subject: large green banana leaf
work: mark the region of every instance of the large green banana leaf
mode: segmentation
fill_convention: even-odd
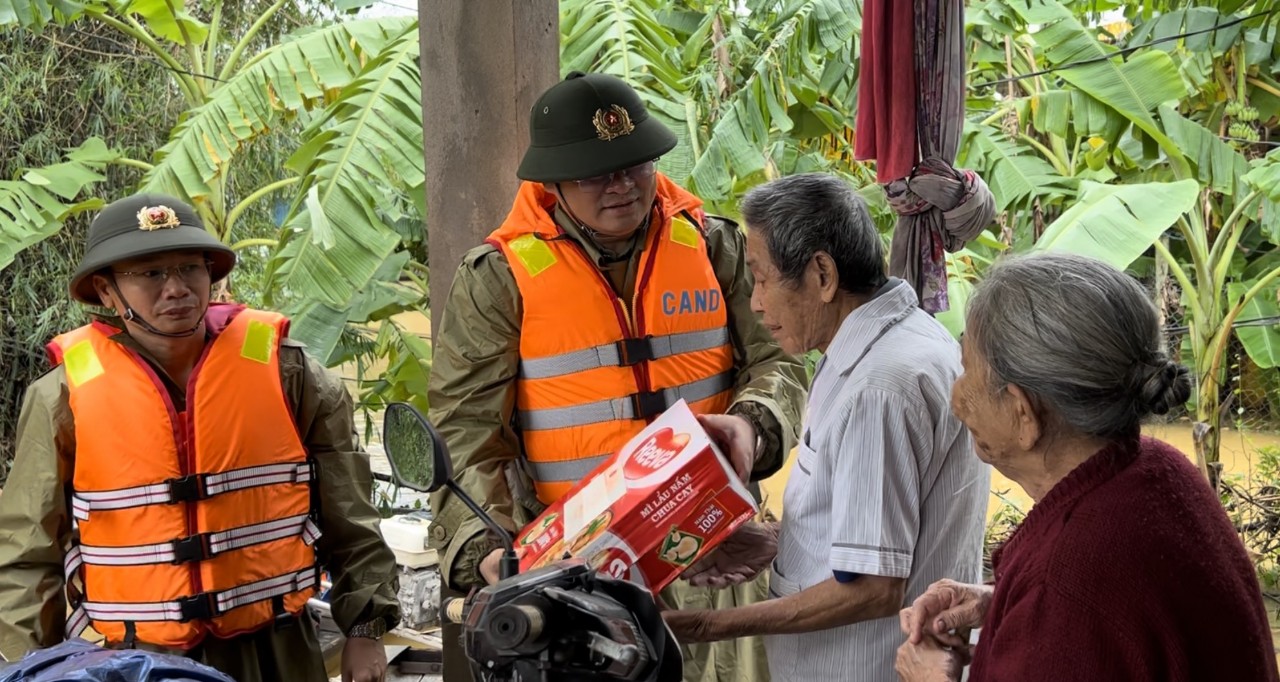
[[[82,14],[86,5],[104,5],[102,1],[85,3],[69,0],[0,0],[0,27],[17,26],[24,28],[38,30],[52,22],[69,22]]]
[[[202,45],[208,36],[208,26],[190,14],[186,9],[184,0],[132,0],[123,7],[124,14],[135,14],[140,16],[152,33],[170,42],[180,45]]]
[[[1073,179],[1059,175],[1049,163],[1027,146],[1021,145],[1007,138],[997,129],[967,121],[958,158],[958,165],[981,169],[984,177],[995,197],[998,212],[1015,205],[1024,205],[1034,198],[1056,195],[1069,195],[1074,192]]]
[[[681,46],[674,32],[660,22],[657,13],[665,3],[660,0],[579,0],[563,2],[560,7],[561,33],[561,70],[565,73],[576,70],[608,73],[638,84],[642,82],[647,90],[673,100],[683,94],[688,87],[683,83],[685,75],[676,59]]]
[[[1192,208],[1199,193],[1199,185],[1194,179],[1175,182],[1154,182],[1126,185],[1105,185],[1086,181],[1081,183],[1080,194],[1075,203],[1047,228],[1030,251],[1065,251],[1096,258],[1123,270],[1142,254],[1182,215]]]
[[[424,181],[421,88],[418,66],[419,44],[416,24],[412,24],[367,63],[362,71],[303,133],[303,143],[287,165],[304,180],[285,224],[270,283],[285,293],[286,311],[295,317],[299,336],[319,358],[327,358],[338,338],[330,333],[312,334],[311,315],[327,321],[339,312],[345,322],[356,295],[372,286],[374,276],[400,243],[400,237],[380,208],[390,186],[411,193],[421,192]],[[386,278],[394,280],[401,270],[398,266]]]
[[[79,147],[69,152],[65,162],[26,171],[20,181],[0,180],[0,269],[8,267],[22,250],[51,236],[61,229],[66,219],[75,214],[101,207],[104,202],[96,198],[78,199],[85,190],[104,180],[105,166],[119,157],[119,153],[97,138],[91,138]]]
[[[1249,163],[1237,150],[1202,125],[1180,115],[1175,107],[1163,104],[1159,109],[1160,119],[1168,136],[1182,151],[1196,171],[1200,181],[1213,190],[1234,197],[1240,188],[1241,179],[1249,170]]]
[[[1122,132],[1128,129],[1130,121],[1085,92],[1073,88],[1045,90],[1034,94],[1028,98],[1032,123],[1036,130],[1051,133],[1068,140],[1072,133],[1082,138],[1099,137],[1114,146]]]
[[[234,77],[214,90],[208,102],[189,113],[173,132],[168,143],[157,153],[157,163],[143,181],[146,190],[166,192],[199,204],[208,202],[213,192],[209,183],[227,172],[228,165],[244,145],[277,126],[281,120],[320,107],[355,79],[367,62],[403,34],[415,20],[401,16],[345,22],[309,32],[265,50],[241,68]]]
[[[1247,353],[1254,363],[1265,370],[1280,367],[1280,326],[1274,322],[1258,325],[1253,321],[1274,320],[1280,317],[1280,308],[1277,304],[1277,286],[1274,285],[1261,291],[1244,306],[1236,321],[1250,323],[1243,326],[1238,326],[1235,331]],[[1230,283],[1228,287],[1228,300],[1234,304],[1247,290],[1253,286],[1254,282]]]
[[[1115,49],[1098,41],[1096,30],[1087,29],[1071,11],[1056,1],[1046,0],[1009,0],[1008,4],[1027,24],[1040,24],[1040,29],[1031,35],[1050,65],[1057,66],[1091,60],[1096,60],[1087,64],[1061,70],[1058,75],[1073,86],[1116,111],[1157,142],[1172,156],[1178,154],[1176,146],[1168,137],[1150,113],[1159,105],[1186,96],[1186,86],[1172,58],[1165,52],[1154,50],[1137,53],[1125,61],[1115,54]]]
[[[1264,157],[1253,162],[1253,168],[1242,178],[1247,185],[1261,192],[1263,196],[1262,223],[1263,230],[1271,244],[1280,244],[1280,148],[1277,148]]]
[[[958,340],[965,328],[965,315],[968,302],[974,291],[974,284],[967,278],[958,273],[953,263],[948,262],[948,289],[949,309],[936,314],[936,319]]]
[[[122,2],[111,2],[104,0],[0,0],[0,27],[16,26],[37,31],[54,22],[68,23],[77,19],[87,13],[129,15],[137,15],[152,33],[168,41],[181,45],[202,44],[208,36],[208,26],[187,12],[185,0],[126,0]]]
[[[746,78],[723,105],[691,174],[689,185],[699,195],[712,200],[727,198],[733,193],[735,179],[747,177],[764,170],[774,142],[791,131],[794,125],[790,109],[800,101],[798,91],[802,89],[816,90],[828,70],[822,62],[837,60],[853,64],[857,9],[837,0],[804,0],[783,3],[756,39],[767,41],[756,54]],[[842,126],[829,132],[844,132]]]

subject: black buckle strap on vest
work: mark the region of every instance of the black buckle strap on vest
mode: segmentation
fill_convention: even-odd
[[[284,599],[284,595],[278,595],[271,598],[273,613],[273,630],[278,631],[296,623],[296,617],[285,609]]]
[[[170,493],[170,503],[185,502],[191,502],[206,499],[208,495],[205,485],[204,476],[200,474],[192,474],[167,480]]]
[[[215,601],[217,596],[211,592],[206,592],[178,599],[181,615],[180,622],[188,622],[194,620],[211,620],[217,613]]]
[[[136,624],[132,621],[123,621],[125,632],[123,640],[123,647],[126,649],[136,649]]]
[[[174,555],[173,564],[177,565],[193,561],[201,561],[208,560],[211,556],[210,538],[208,533],[204,533],[173,541],[172,543]]]
[[[654,360],[655,356],[651,342],[652,336],[641,338],[629,338],[616,342],[621,366],[626,367]]]
[[[670,406],[662,391],[652,391],[633,394],[630,397],[635,415],[634,419],[643,419],[647,420],[665,412]]]

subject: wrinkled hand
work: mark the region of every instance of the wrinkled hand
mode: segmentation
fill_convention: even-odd
[[[753,426],[747,419],[739,416],[738,415],[699,415],[697,418],[710,437],[725,454],[738,477],[744,482],[748,482],[756,461],[757,435]]]
[[[490,585],[497,583],[500,579],[500,561],[504,551],[503,549],[496,549],[483,558],[478,569],[482,578]]]
[[[710,629],[710,622],[713,612],[706,610],[667,610],[662,612],[662,616],[680,644],[685,645],[695,643],[714,641]]]
[[[944,578],[930,586],[927,591],[913,602],[911,606],[900,611],[900,622],[903,633],[907,635],[909,644],[922,644],[928,634],[943,645],[953,647],[966,647],[968,643],[967,630],[981,626],[991,602],[992,588],[988,586],[964,584]]]
[[[776,526],[750,522],[742,526],[713,550],[686,570],[681,576],[694,586],[720,588],[749,581],[770,565],[777,553],[778,536]]]
[[[902,682],[957,682],[969,658],[967,646],[959,651],[945,648],[930,636],[918,644],[908,641],[903,643],[898,650],[895,662],[895,668]]]
[[[342,682],[384,682],[388,664],[384,647],[380,640],[358,637],[346,639],[342,654]]]

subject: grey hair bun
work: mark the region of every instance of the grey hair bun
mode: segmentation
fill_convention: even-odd
[[[1142,385],[1139,398],[1141,404],[1152,414],[1163,415],[1178,406],[1185,404],[1191,393],[1191,385],[1188,368],[1167,359],[1161,364],[1157,364]]]

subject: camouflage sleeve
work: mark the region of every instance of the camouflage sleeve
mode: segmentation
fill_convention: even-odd
[[[709,256],[726,301],[734,346],[734,358],[738,373],[733,404],[728,412],[743,416],[755,425],[762,441],[760,454],[752,474],[752,480],[761,480],[778,471],[785,462],[787,454],[795,446],[804,411],[807,380],[802,359],[783,352],[751,309],[751,297],[754,284],[745,256],[745,237],[735,222],[716,216],[708,216],[705,227]]]
[[[295,421],[305,446],[318,465],[318,501],[321,536],[316,545],[320,560],[329,573],[333,585],[330,601],[335,622],[344,633],[354,626],[381,617],[397,624],[401,617],[398,598],[397,567],[394,555],[381,536],[379,528],[380,517],[372,503],[372,477],[368,455],[357,445],[352,399],[339,378],[302,352],[300,347],[287,341],[281,352],[281,370],[285,391],[294,409]]]
[[[15,660],[31,649],[55,645],[63,640],[66,607],[64,588],[63,558],[72,533],[65,491],[69,480],[74,449],[74,428],[63,371],[57,368],[32,384],[27,391],[18,423],[15,461],[0,499],[0,652],[7,660]]]
[[[446,443],[452,458],[455,481],[502,526],[514,532],[529,520],[526,496],[513,492],[506,476],[519,470],[513,464],[520,452],[519,438],[512,427],[516,379],[519,365],[520,305],[518,289],[508,263],[496,248],[485,244],[467,253],[455,274],[439,325],[433,329],[433,363],[429,389],[429,416]],[[449,586],[458,590],[483,583],[478,570],[481,558],[500,545],[486,535],[483,523],[453,494],[443,489],[432,496],[433,521],[429,542],[439,552],[441,570]]]

